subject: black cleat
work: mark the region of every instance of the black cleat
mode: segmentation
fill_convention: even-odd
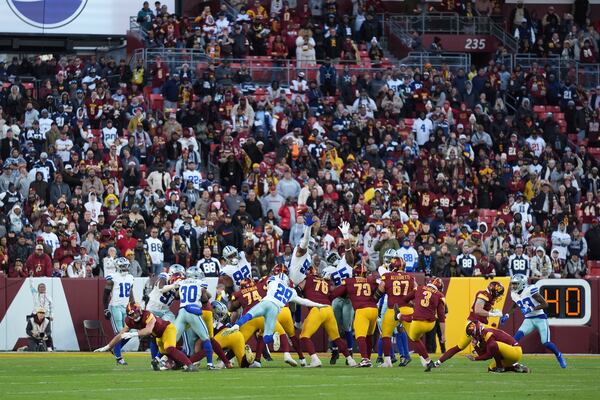
[[[153,358],[151,362],[152,369],[155,371],[160,371],[160,360],[157,358]]]
[[[378,364],[382,364],[383,363],[383,359],[382,357],[378,357],[376,360],[377,365]]]
[[[273,358],[272,358],[269,350],[266,346],[263,350],[262,354],[264,359],[267,361],[273,361]]]
[[[497,367],[493,368],[488,368],[488,372],[495,373],[504,373],[505,371],[506,370],[502,367]],[[516,369],[515,370],[516,372]]]
[[[402,357],[398,366],[401,367],[405,367],[412,361],[411,357]]]
[[[197,372],[199,371],[198,367],[192,364],[192,365],[187,366],[182,369],[183,372]]]
[[[424,372],[430,372],[434,367],[435,369],[435,364],[433,360],[430,360],[427,364],[425,368]]]
[[[397,362],[399,360],[394,356],[392,357],[391,358],[391,363],[393,364]]]
[[[125,366],[129,364],[122,358],[117,358],[116,360],[116,364],[121,366]]]
[[[339,350],[335,349],[333,350],[332,351],[330,361],[330,365],[335,365],[339,357]]]

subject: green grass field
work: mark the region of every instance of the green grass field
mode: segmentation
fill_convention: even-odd
[[[110,354],[72,353],[0,353],[0,399],[146,399],[167,399],[180,400],[209,398],[218,399],[376,399],[418,398],[463,399],[479,398],[524,399],[596,399],[600,398],[600,357],[576,356],[567,357],[569,366],[565,371],[559,368],[552,356],[528,356],[522,361],[534,371],[530,374],[487,374],[485,362],[470,362],[460,355],[428,374],[424,373],[417,358],[406,368],[383,369],[379,368],[361,369],[345,367],[341,361],[334,367],[327,365],[320,369],[292,368],[282,363],[277,356],[273,362],[263,362],[263,369],[239,369],[212,371],[203,370],[188,374],[177,371],[154,372],[150,370],[148,354],[125,354],[130,365],[118,368]],[[328,362],[328,355],[322,355],[322,360]]]

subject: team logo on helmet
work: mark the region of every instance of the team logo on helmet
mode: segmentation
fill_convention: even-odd
[[[28,24],[38,28],[51,29],[62,27],[70,23],[79,16],[86,6],[89,0],[6,0],[8,5],[15,15],[23,21]]]
[[[498,282],[494,281],[489,283],[487,289],[494,299],[497,299],[503,296],[505,291],[504,287]]]

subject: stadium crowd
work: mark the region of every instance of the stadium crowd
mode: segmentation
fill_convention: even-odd
[[[195,19],[177,17],[160,7],[153,11],[146,2],[137,18],[147,33],[146,46],[201,48],[212,61],[196,65],[173,66],[159,57],[147,66],[104,57],[55,56],[48,59],[14,58],[8,66],[0,62],[0,79],[4,83],[0,98],[0,272],[12,277],[45,276],[76,278],[98,276],[121,255],[130,259],[133,276],[149,276],[176,262],[188,267],[220,255],[226,244],[245,251],[258,276],[265,276],[277,262],[287,263],[302,234],[303,216],[297,213],[298,205],[307,204],[321,221],[320,247],[312,262],[321,271],[328,252],[342,245],[338,227],[342,220],[351,222],[351,241],[358,257],[367,257],[371,271],[376,269],[387,249],[400,249],[408,270],[435,276],[503,276],[511,274],[510,258],[528,256],[527,273],[534,278],[585,277],[587,260],[600,260],[600,174],[588,146],[598,143],[600,94],[567,81],[559,82],[552,65],[527,70],[515,68],[513,72],[492,60],[487,67],[468,71],[404,65],[356,72],[347,67],[339,75],[333,64],[359,62],[362,51],[374,62],[382,59],[381,27],[365,2],[357,1],[351,15],[338,16],[335,1],[310,2],[301,6],[275,0],[268,11],[256,0],[233,15],[226,6],[214,18],[209,8]],[[295,60],[301,65],[319,62],[317,78],[308,81],[301,71],[289,82],[275,82],[268,88],[241,89],[253,79],[244,68],[234,72],[222,59],[243,58],[249,55]],[[597,49],[597,26],[575,18],[573,34]],[[566,31],[550,23],[533,27],[544,41]],[[147,88],[164,96],[164,107],[152,107]],[[22,76],[33,76],[43,82],[37,90],[22,81]],[[516,100],[506,105],[505,94]]]

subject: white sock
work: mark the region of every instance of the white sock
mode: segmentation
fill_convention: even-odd
[[[320,362],[320,360],[316,353],[314,354],[312,354],[311,357],[312,362],[315,363],[315,364]]]
[[[386,365],[390,365],[392,364],[391,361],[391,356],[384,356],[384,362]]]
[[[291,359],[291,354],[288,352],[284,352],[284,357],[290,357]]]

